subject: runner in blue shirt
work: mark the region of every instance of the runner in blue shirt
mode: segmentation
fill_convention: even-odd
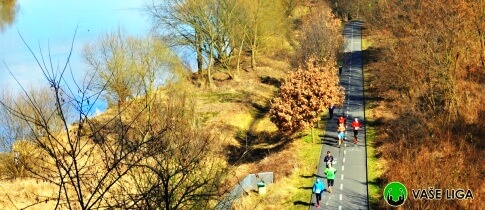
[[[320,201],[322,197],[322,194],[325,189],[324,184],[321,182],[319,178],[317,178],[315,183],[314,183],[312,192],[316,195],[316,208],[319,208],[320,206]]]

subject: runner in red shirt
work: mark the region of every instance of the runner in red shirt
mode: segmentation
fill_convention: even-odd
[[[359,118],[355,118],[355,122],[354,120],[351,124],[352,129],[353,127],[354,133],[354,144],[356,144],[358,140],[357,138],[358,132],[361,128],[361,124],[358,119]]]
[[[337,121],[337,125],[344,124],[345,128],[346,126],[346,121],[345,117],[341,115],[338,119]]]

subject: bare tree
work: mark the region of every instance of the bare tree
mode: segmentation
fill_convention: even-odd
[[[14,100],[8,101],[0,100],[2,107],[8,114],[16,117],[26,125],[28,136],[24,137],[34,147],[37,154],[33,160],[21,159],[20,163],[29,171],[31,176],[47,181],[57,187],[57,195],[32,202],[31,206],[46,202],[55,202],[55,208],[82,209],[113,208],[164,208],[168,209],[189,208],[199,205],[211,205],[219,194],[218,186],[224,176],[225,167],[222,160],[217,157],[217,132],[207,132],[196,126],[194,108],[182,97],[175,97],[161,90],[153,91],[134,100],[129,100],[122,106],[115,107],[96,117],[89,117],[105,89],[92,88],[95,84],[93,75],[87,77],[79,84],[73,77],[74,85],[68,85],[66,76],[72,73],[69,67],[70,53],[64,66],[60,69],[52,69],[50,54],[46,60],[41,50],[39,57],[29,48],[51,88],[40,95],[33,95],[23,90],[22,107],[19,101]],[[145,88],[153,84],[152,77],[147,77]],[[152,61],[142,59],[140,66]],[[166,85],[166,88],[173,87],[178,89],[177,85]],[[109,80],[101,87],[107,87]]]
[[[233,66],[232,59],[236,57],[236,68],[239,67],[241,55],[243,51],[251,53],[252,68],[256,68],[256,59],[259,53],[265,53],[284,48],[288,31],[289,25],[287,10],[293,4],[283,0],[260,1],[212,0],[207,1],[185,0],[171,0],[167,1],[152,1],[146,8],[153,20],[155,29],[164,39],[169,40],[173,46],[185,46],[196,53],[197,69],[199,73],[206,72],[208,84],[212,86],[212,74],[216,66],[235,79],[237,73],[229,70]]]
[[[323,10],[320,12],[311,14],[306,17],[302,29],[301,36],[299,36],[299,47],[296,53],[295,60],[300,65],[304,65],[313,55],[318,61],[322,61],[328,58],[336,58],[343,45],[343,38],[340,31],[341,21],[332,15],[334,14],[327,10]]]
[[[1,146],[0,148],[2,151],[11,152],[14,141],[19,139],[23,139],[30,134],[30,131],[26,125],[23,121],[19,120],[9,112],[2,106],[0,106],[0,140]],[[13,94],[7,91],[8,90],[4,90],[1,94],[1,101],[6,104],[9,104],[9,106],[13,106],[15,100]]]
[[[254,69],[257,65],[257,59],[260,53],[268,52],[272,50],[282,49],[286,40],[287,35],[291,25],[288,20],[287,8],[292,5],[280,0],[257,0],[255,1],[242,1],[242,9],[244,12],[244,17],[241,18],[246,26],[245,28],[244,26],[248,50],[251,54],[251,67]]]
[[[139,119],[134,125],[136,131],[133,135],[153,140],[148,147],[143,147],[141,154],[146,158],[135,165],[135,169],[131,171],[129,181],[124,183],[132,183],[131,187],[125,186],[123,195],[131,197],[132,202],[126,204],[122,208],[165,209],[189,209],[193,208],[200,209],[212,208],[215,201],[221,196],[223,191],[219,187],[226,175],[227,168],[219,146],[220,139],[214,129],[210,129],[199,127],[194,123],[197,117],[194,111],[194,103],[186,93],[176,90],[167,92],[167,99],[163,100],[159,98],[154,99],[150,109],[143,113]]]
[[[99,42],[88,45],[85,46],[83,54],[84,59],[92,69],[90,76],[95,79],[93,83],[97,89],[108,89],[107,94],[105,97],[110,104],[124,103],[129,98],[133,98],[135,93],[134,87],[140,87],[139,80],[135,77],[137,69],[132,55],[129,48],[130,47],[126,37],[119,28],[117,32],[105,35]]]
[[[146,8],[154,23],[154,27],[162,37],[170,42],[175,47],[181,46],[187,47],[196,53],[197,70],[200,74],[205,69],[207,76],[208,85],[212,86],[212,75],[214,63],[221,65],[225,68],[227,68],[229,58],[231,57],[234,49],[229,32],[230,21],[234,20],[232,13],[235,11],[236,1],[232,0],[214,0],[206,1],[184,0],[171,0],[158,2],[152,1]]]
[[[154,38],[138,38],[127,36],[120,28],[118,31],[106,35],[96,43],[86,45],[84,49],[83,56],[86,63],[91,67],[90,72],[90,76],[94,79],[92,86],[98,90],[106,90],[104,95],[109,104],[125,103],[127,99],[132,99],[138,96],[147,94],[152,91],[157,87],[173,79],[182,79],[177,77],[182,74],[182,66],[178,58],[172,53],[168,47],[158,40]]]
[[[12,93],[5,90],[2,94],[0,101],[7,106],[0,106],[0,141],[2,144],[2,151],[7,152],[11,157],[8,161],[3,163],[7,168],[6,172],[8,177],[13,178],[26,177],[27,173],[27,168],[38,163],[36,160],[39,156],[38,151],[32,144],[33,143],[29,140],[36,135],[41,135],[42,131],[37,127],[31,128],[28,122],[19,118],[14,114],[10,108],[14,108],[18,110],[24,110],[25,116],[31,119],[38,119],[28,101],[28,99],[19,95],[14,96]],[[50,94],[48,89],[37,89],[31,88],[28,92],[38,104],[38,108],[47,113],[51,113],[55,111],[55,108],[49,104],[49,100],[53,99]],[[54,127],[54,121],[51,121],[50,126]]]

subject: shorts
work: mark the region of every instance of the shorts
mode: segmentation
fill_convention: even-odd
[[[327,179],[327,185],[329,186],[333,186],[334,184],[334,179]]]
[[[355,138],[358,134],[358,130],[356,128],[354,131],[354,136]]]
[[[338,138],[341,139],[345,139],[345,132],[339,132],[338,134]]]

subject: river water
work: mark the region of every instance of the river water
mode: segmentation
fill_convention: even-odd
[[[145,36],[149,33],[151,25],[148,17],[143,10],[145,0],[68,0],[63,1],[55,0],[17,0],[18,10],[13,23],[0,32],[0,91],[5,89],[15,92],[20,91],[20,87],[14,79],[14,75],[22,86],[26,87],[42,85],[46,86],[47,82],[33,56],[27,47],[22,41],[21,36],[39,58],[42,49],[45,59],[50,52],[54,69],[63,67],[66,61],[76,29],[77,33],[74,42],[73,52],[70,63],[75,77],[80,80],[85,74],[87,67],[82,60],[81,54],[84,44],[96,41],[103,35],[122,28],[126,35],[137,36]],[[13,76],[8,71],[12,72]]]

